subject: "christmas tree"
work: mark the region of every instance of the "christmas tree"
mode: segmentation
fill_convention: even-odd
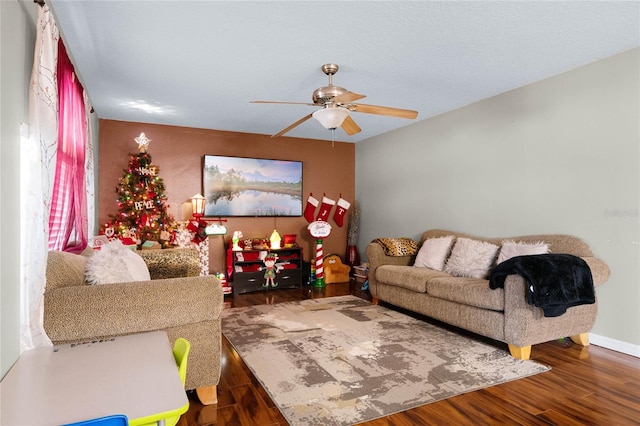
[[[140,245],[148,241],[157,242],[163,247],[170,247],[176,220],[167,211],[164,180],[158,175],[159,167],[152,165],[151,155],[147,151],[150,140],[143,133],[135,139],[139,146],[139,153],[130,155],[128,169],[124,169],[124,174],[116,187],[118,211],[117,215],[110,215],[111,222],[105,225],[103,233],[111,238],[130,238],[134,240]]]

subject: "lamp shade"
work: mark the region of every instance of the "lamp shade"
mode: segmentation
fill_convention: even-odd
[[[327,107],[316,111],[311,115],[318,121],[327,129],[335,129],[338,127],[340,127],[349,114],[349,110],[345,108],[341,107]]]
[[[203,216],[204,214],[205,205],[206,199],[199,193],[191,197],[192,211],[193,216],[198,218]]]

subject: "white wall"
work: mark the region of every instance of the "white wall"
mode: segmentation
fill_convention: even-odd
[[[372,238],[387,236],[406,236],[417,238],[422,231],[431,228],[449,229],[489,237],[501,237],[545,233],[568,233],[584,239],[598,256],[608,263],[612,271],[610,281],[598,289],[599,313],[593,333],[640,349],[639,185],[640,95],[640,48],[632,50],[577,69],[359,143],[356,149],[356,196],[361,206],[361,230],[359,245],[361,253]]]
[[[19,204],[19,160],[20,122],[28,123],[28,90],[35,43],[37,6],[30,0],[20,1],[0,1],[0,48],[1,54],[0,81],[1,92],[0,107],[0,249],[0,378],[6,373],[18,357],[20,348],[19,339],[20,328],[19,307],[20,242],[19,225],[20,213],[17,208]]]

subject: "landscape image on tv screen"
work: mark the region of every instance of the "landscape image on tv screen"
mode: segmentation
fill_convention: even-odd
[[[206,199],[205,216],[211,217],[222,216],[302,216],[302,161],[264,159],[205,155],[203,169],[203,194]]]

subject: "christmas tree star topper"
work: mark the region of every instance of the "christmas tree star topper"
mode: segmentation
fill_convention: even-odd
[[[138,138],[137,136],[134,140],[138,143],[138,146],[139,152],[144,153],[146,152],[149,144],[151,140],[147,138],[145,134],[143,133],[142,132]]]

